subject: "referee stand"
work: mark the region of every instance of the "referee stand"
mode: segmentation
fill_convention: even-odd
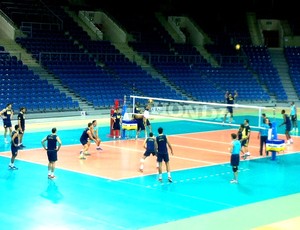
[[[274,161],[275,161],[277,157],[277,153],[282,152],[285,150],[285,141],[280,139],[278,139],[277,130],[276,122],[274,120],[272,123],[272,131],[273,132],[269,133],[267,142],[266,143],[266,149],[267,151],[271,151],[271,160]]]
[[[127,111],[126,94],[124,97],[124,101],[122,109],[122,124],[121,126],[122,130],[121,135],[122,139],[130,139],[135,137],[136,136],[137,128],[137,124],[135,120],[130,117]],[[131,135],[129,135],[133,132],[135,132]]]

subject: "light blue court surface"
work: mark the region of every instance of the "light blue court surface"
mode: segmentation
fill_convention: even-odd
[[[173,183],[157,183],[157,175],[144,176],[116,181],[64,170],[58,168],[56,172],[58,179],[54,181],[45,178],[46,166],[18,160],[16,162],[20,170],[14,172],[7,169],[8,157],[0,157],[0,229],[32,230],[41,229],[61,229],[74,230],[85,229],[90,230],[149,229],[249,229],[282,220],[300,216],[299,200],[300,188],[299,178],[300,166],[300,157],[299,153],[280,155],[275,162],[265,158],[241,162],[240,169],[239,184],[229,184],[232,174],[230,165],[226,164],[182,170],[172,172]],[[158,126],[163,126],[166,134],[170,135],[203,131],[212,131],[212,129],[229,129],[227,127],[197,123],[192,126],[190,122],[179,121],[175,122],[153,123],[153,129],[157,130]],[[82,130],[77,128],[73,130],[59,130],[59,134],[65,145],[79,144],[78,140]],[[49,131],[26,133],[26,149],[41,148],[40,141]],[[108,141],[109,127],[102,127],[100,134],[103,141]],[[1,151],[10,151],[6,145],[0,144]],[[235,217],[227,214],[234,210],[241,210],[234,213]],[[216,217],[210,219],[211,214]],[[239,223],[233,226],[232,222]],[[41,155],[46,153],[41,150]]]

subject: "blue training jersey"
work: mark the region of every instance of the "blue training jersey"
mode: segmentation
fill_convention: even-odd
[[[232,154],[239,154],[241,150],[241,142],[238,140],[233,140],[232,143],[233,147],[232,150]]]
[[[292,116],[296,115],[296,109],[295,105],[292,105],[291,108],[290,115]]]
[[[286,127],[290,127],[291,125],[291,121],[290,117],[286,114],[285,115],[285,121]]]
[[[159,135],[156,137],[156,141],[158,146],[158,153],[165,154],[169,153],[168,152],[167,145],[167,139],[165,135]]]
[[[261,136],[268,136],[268,132],[270,128],[270,125],[268,124],[263,123],[261,126],[261,129],[259,131]]]
[[[53,135],[51,134],[47,136],[47,149],[50,150],[55,150],[57,146],[57,138],[56,140],[57,135]]]
[[[88,140],[89,136],[87,132],[89,131],[89,128],[86,128],[82,133],[81,138],[80,136],[80,140]]]
[[[14,146],[20,144],[18,143],[19,141],[18,134],[15,139],[11,141],[11,145]],[[12,137],[18,132],[15,130],[13,131],[12,132],[11,137]]]
[[[147,151],[155,151],[155,142],[156,140],[152,137],[148,137],[146,141]]]
[[[11,116],[13,112],[13,110],[11,109],[6,109],[4,113],[3,114],[5,118],[2,119],[5,121],[10,121],[11,120]]]

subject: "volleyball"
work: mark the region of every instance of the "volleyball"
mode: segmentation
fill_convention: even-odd
[[[148,103],[152,104],[150,103],[153,103],[153,99],[149,99],[148,102]]]
[[[236,44],[235,47],[236,50],[240,50],[241,47],[240,44]]]

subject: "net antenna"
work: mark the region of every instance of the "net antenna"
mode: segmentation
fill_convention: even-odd
[[[237,104],[215,103],[197,101],[183,100],[170,99],[164,98],[146,97],[142,96],[130,95],[131,100],[132,98],[133,110],[137,101],[142,105],[148,105],[150,100],[152,103],[151,116],[157,118],[163,118],[173,120],[183,120],[199,122],[214,124],[221,124],[226,125],[235,126],[239,127],[242,122],[250,117],[254,117],[256,119],[251,119],[251,128],[260,128],[262,123],[262,111],[269,109],[262,106],[256,106]],[[234,108],[234,112],[233,117],[238,119],[239,117],[240,121],[239,122],[235,121],[233,124],[223,123],[225,114],[229,106]],[[229,113],[227,117],[230,117]]]

